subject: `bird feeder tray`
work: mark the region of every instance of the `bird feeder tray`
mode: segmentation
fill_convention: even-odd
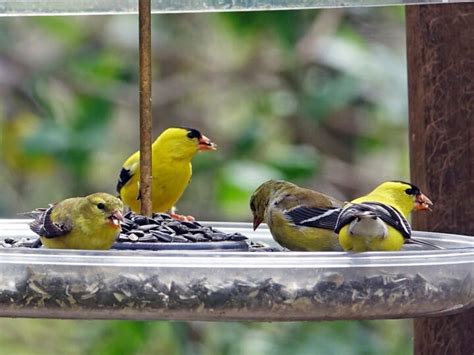
[[[422,4],[455,3],[466,2],[466,0],[218,0],[188,0],[184,1],[168,0],[151,0],[151,13],[216,12],[242,11],[261,10],[277,10],[302,9],[356,7]],[[79,1],[61,0],[15,0],[0,0],[0,16],[24,16],[47,15],[84,15],[107,14],[136,14],[138,10],[138,1],[134,0],[83,0]]]
[[[14,317],[69,318],[100,319],[249,320],[275,321],[401,318],[434,316],[459,312],[474,306],[474,238],[465,236],[435,233],[413,232],[418,238],[444,246],[445,250],[424,250],[415,248],[398,252],[347,253],[343,252],[253,252],[180,250],[142,251],[91,251],[14,248],[0,249],[0,316]],[[233,223],[214,222],[210,224],[227,233],[240,233],[255,241],[275,246],[268,229],[264,227],[254,232],[248,223]],[[0,239],[34,237],[25,220],[0,220]]]

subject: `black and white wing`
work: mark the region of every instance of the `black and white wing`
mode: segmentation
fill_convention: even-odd
[[[397,210],[389,205],[376,202],[368,202],[363,204],[374,207],[375,211],[378,212],[377,214],[380,219],[400,232],[405,239],[410,239],[411,235],[411,227],[407,219]]]
[[[335,232],[339,233],[344,226],[349,224],[361,214],[366,213],[370,213],[379,218],[388,225],[400,232],[405,239],[409,239],[411,235],[411,226],[403,215],[394,208],[388,205],[376,202],[363,202],[365,203],[350,204],[343,208],[336,223]]]
[[[298,206],[284,212],[285,217],[292,223],[297,226],[302,226],[306,227],[319,228],[334,230],[337,221],[341,210],[341,208],[329,208],[331,209]]]
[[[117,191],[120,195],[120,192],[123,186],[127,184],[128,180],[129,182],[130,180],[134,174],[131,170],[126,168],[122,168],[120,172],[119,177],[116,188]]]

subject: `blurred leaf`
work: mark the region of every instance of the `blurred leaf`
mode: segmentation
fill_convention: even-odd
[[[233,28],[241,36],[254,36],[259,35],[263,32],[270,32],[276,35],[284,45],[289,47],[294,45],[301,35],[306,24],[312,19],[315,12],[285,11],[266,12],[262,11],[260,12],[248,12],[226,13],[219,14],[220,17]],[[313,16],[305,16],[310,14]]]
[[[73,122],[70,127],[51,120],[45,120],[36,132],[25,140],[25,146],[27,151],[32,152],[38,152],[42,154],[48,154],[55,157],[68,167],[73,174],[81,181],[86,177],[89,168],[91,157],[104,143],[104,138],[111,115],[111,103],[98,97],[78,96],[75,101],[75,113],[71,120]]]
[[[37,26],[45,31],[48,36],[53,36],[62,41],[64,45],[72,48],[84,41],[87,35],[86,26],[82,26],[80,22],[71,17],[47,16],[41,16],[34,19]]]
[[[86,131],[89,133],[94,133],[99,128],[104,130],[111,118],[112,106],[109,101],[98,97],[82,95],[76,97],[75,108],[75,116],[73,119],[73,129],[79,131]]]
[[[308,95],[303,98],[303,109],[306,115],[307,116],[317,121],[325,119],[331,114],[345,108],[352,102],[357,99],[360,94],[360,87],[358,86],[358,82],[353,76],[340,74],[333,77],[326,77],[324,81],[320,79],[314,82],[307,82],[306,93]]]
[[[41,119],[37,116],[30,113],[22,113],[3,122],[0,121],[0,150],[1,156],[5,162],[11,169],[23,174],[50,174],[55,166],[54,159],[45,150],[31,149],[29,142],[41,126]]]
[[[97,335],[96,339],[91,341],[88,353],[90,354],[105,355],[111,355],[134,354],[138,352],[143,347],[150,335],[152,323],[148,322],[130,321],[118,322],[110,322],[108,327],[104,328],[101,334]]]
[[[266,162],[272,167],[279,170],[287,180],[294,181],[300,179],[308,178],[314,175],[318,169],[320,162],[319,156],[313,146],[287,146],[281,145],[270,151],[271,155],[267,158]]]
[[[200,174],[198,173],[205,172],[214,171],[216,167],[224,163],[225,158],[219,149],[216,151],[207,152],[203,153],[199,153],[192,161],[192,167],[193,175]]]
[[[362,37],[360,34],[355,31],[353,27],[346,23],[342,23],[339,27],[337,33],[337,38],[339,38],[355,45],[362,49],[368,50],[368,43],[367,39]]]
[[[391,18],[398,21],[400,24],[404,25],[405,23],[405,6],[390,6],[392,7],[387,7],[385,11],[386,11],[387,15]]]
[[[256,150],[264,132],[262,130],[262,125],[258,123],[256,119],[251,119],[249,124],[242,128],[239,133],[240,133],[235,141],[233,146],[235,158],[248,156],[248,155],[253,153]]]
[[[250,196],[257,187],[266,180],[272,179],[278,179],[282,178],[281,173],[274,169],[266,165],[251,161],[245,160],[231,162],[222,167],[217,184],[217,199],[222,208],[222,212],[233,219],[243,216],[248,216],[248,205]]]
[[[87,80],[89,85],[116,85],[116,81],[121,79],[129,81],[134,74],[130,73],[130,67],[127,67],[123,61],[122,57],[117,53],[110,50],[104,50],[100,52],[91,49],[91,50],[85,52],[73,62],[70,63],[70,70],[73,77],[81,78],[81,80]]]
[[[34,77],[34,79],[31,84],[31,93],[32,99],[35,103],[36,108],[40,111],[40,115],[42,116],[44,120],[49,120],[55,117],[55,106],[56,102],[49,97],[48,83],[47,79],[40,76]]]
[[[50,155],[57,155],[61,152],[67,150],[70,144],[69,137],[69,133],[67,129],[59,126],[50,121],[45,121],[35,133],[26,139],[24,144],[26,151],[33,153],[34,152],[44,153]]]
[[[375,150],[377,150],[383,147],[385,143],[382,137],[372,136],[362,136],[357,139],[358,149],[362,152],[367,152]]]

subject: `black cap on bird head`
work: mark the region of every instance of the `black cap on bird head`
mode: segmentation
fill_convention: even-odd
[[[198,138],[198,139],[202,137],[202,135],[200,131],[196,129],[187,127],[180,127],[187,130],[188,131],[187,136],[189,138]]]
[[[423,194],[419,188],[415,185],[411,183],[403,181],[398,181],[396,180],[392,182],[396,182],[399,183],[409,186],[407,187],[409,188],[405,189],[406,194],[410,195],[415,197],[415,209],[418,210],[429,210],[431,211],[433,206],[433,202],[425,195]]]
[[[218,149],[217,148],[216,144],[213,143],[210,139],[203,135],[202,134],[199,130],[193,128],[185,127],[179,127],[187,130],[187,137],[191,139],[197,139],[198,143],[198,147],[199,151],[214,150]]]

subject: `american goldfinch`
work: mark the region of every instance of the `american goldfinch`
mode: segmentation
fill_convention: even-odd
[[[340,208],[344,204],[334,198],[312,190],[306,189],[285,181],[269,180],[258,187],[252,195],[250,201],[250,206],[253,216],[253,226],[255,230],[264,220],[268,225],[273,237],[280,245],[291,250],[304,251],[324,251],[341,249],[338,244],[337,235],[333,232]],[[315,224],[311,227],[297,225],[294,221],[298,216],[292,217],[288,214],[302,207],[310,208],[314,211],[319,211],[317,216],[313,215]]]
[[[184,192],[190,180],[192,173],[191,159],[200,151],[211,151],[216,149],[216,145],[208,138],[201,134],[198,130],[191,128],[168,128],[156,139],[152,146],[152,212],[167,212],[171,210]],[[126,160],[120,173],[117,185],[117,190],[123,202],[135,213],[140,213],[140,196],[139,192],[140,170],[140,154],[138,150]],[[176,219],[181,216],[172,214]]]
[[[368,194],[352,201],[343,208],[336,224],[335,231],[339,236],[339,242],[345,251],[395,251],[400,250],[405,242],[411,239],[411,227],[406,219],[412,210],[431,210],[433,203],[414,185],[406,182],[396,181],[389,181],[380,185]]]
[[[110,248],[114,243],[121,230],[120,222],[123,220],[123,204],[121,200],[107,193],[95,193],[84,197],[69,198],[45,208],[34,211],[35,219],[30,225],[31,230],[39,235],[42,243],[46,248],[105,250]]]

